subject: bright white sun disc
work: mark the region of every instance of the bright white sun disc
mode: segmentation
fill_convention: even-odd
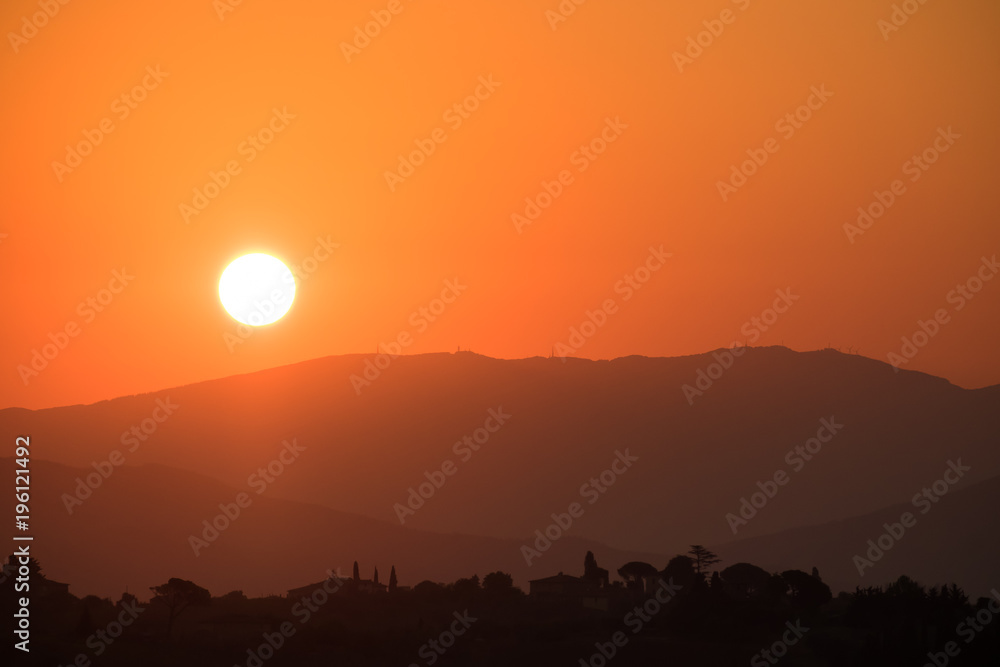
[[[249,326],[262,326],[270,324],[281,318],[291,308],[295,292],[295,281],[292,272],[278,258],[262,253],[255,253],[242,256],[230,263],[223,273],[219,283],[219,297],[226,311],[236,320]]]

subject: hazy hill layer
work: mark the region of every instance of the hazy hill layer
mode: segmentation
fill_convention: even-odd
[[[61,494],[73,492],[77,478],[86,478],[88,471],[36,460],[31,469],[32,496],[30,525],[31,549],[48,577],[70,584],[75,595],[97,594],[117,599],[126,588],[143,599],[149,598],[149,586],[161,584],[171,577],[190,579],[219,595],[239,589],[250,595],[285,594],[286,590],[324,580],[328,569],[350,577],[354,560],[359,560],[362,578],[370,579],[378,566],[381,582],[387,584],[391,567],[395,564],[401,585],[413,585],[425,579],[444,582],[500,570],[510,573],[526,591],[528,580],[564,572],[582,575],[585,552],[591,550],[612,569],[637,558],[665,566],[667,557],[611,549],[599,544],[568,536],[557,541],[528,566],[521,552],[522,541],[423,532],[314,505],[278,499],[246,487],[235,489],[204,476],[156,465],[118,468],[69,513]],[[221,518],[220,502],[235,517],[240,491],[249,498],[235,519]],[[14,459],[0,459],[0,468],[13,479]],[[205,533],[205,520],[224,528],[216,533]],[[191,535],[205,541],[192,546]]]
[[[569,532],[624,549],[673,554],[693,543],[719,544],[734,538],[727,516],[778,472],[788,476],[776,495],[735,536],[744,538],[861,515],[896,503],[938,478],[950,459],[972,466],[962,486],[1000,474],[1000,390],[964,390],[934,376],[895,370],[882,362],[832,351],[800,353],[777,347],[750,349],[727,369],[715,365],[718,353],[679,358],[630,357],[607,361],[544,359],[498,360],[467,353],[402,356],[377,371],[373,355],[334,357],[91,405],[34,411],[0,410],[0,431],[11,443],[15,434],[30,433],[35,457],[86,468],[119,450],[128,464],[156,463],[209,475],[233,487],[246,488],[252,475],[280,455],[283,439],[293,439],[306,450],[267,487],[268,496],[299,500],[399,524],[397,509],[430,475],[442,484],[416,513],[404,516],[406,528],[512,538],[533,534],[577,501],[584,509]],[[810,453],[795,452],[816,436],[830,440]],[[143,425],[152,432],[145,441],[132,440],[128,430]],[[166,416],[156,401],[177,405],[161,424],[151,418]],[[699,388],[702,394],[685,396],[683,385]],[[491,414],[510,414],[499,428]],[[631,466],[613,462],[627,451]]]
[[[902,503],[863,516],[816,526],[805,527],[722,545],[717,548],[730,564],[737,561],[751,562],[771,571],[781,571],[791,563],[801,563],[802,569],[817,566],[824,580],[836,591],[885,584],[905,574],[927,586],[956,583],[972,597],[987,596],[992,589],[1000,590],[1000,574],[997,569],[1000,558],[1000,517],[995,510],[1000,504],[1000,478],[994,478],[959,491],[949,492],[936,502],[918,500],[916,506],[909,497]],[[903,513],[913,514],[915,524],[901,532],[898,526]],[[875,542],[875,551],[868,543]],[[885,528],[890,523],[891,533]]]

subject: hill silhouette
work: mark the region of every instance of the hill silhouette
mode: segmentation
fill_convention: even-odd
[[[823,572],[823,578],[834,590],[851,591],[858,587],[878,586],[893,581],[905,574],[930,585],[957,584],[972,596],[984,596],[1000,584],[996,571],[996,563],[1000,562],[1000,517],[988,508],[1000,507],[1000,477],[995,477],[967,488],[946,494],[924,514],[909,501],[884,508],[866,515],[820,525],[796,528],[774,534],[718,545],[715,549],[729,560],[751,562],[770,570],[783,569],[790,562],[806,562]],[[914,513],[917,525],[907,529],[871,566],[861,562],[862,575],[853,559],[856,555],[868,560],[869,540],[875,541],[886,532],[885,524],[897,524],[904,512]]]
[[[246,488],[248,477],[277,456],[284,440],[293,438],[307,450],[267,488],[267,497],[302,501],[399,524],[399,506],[449,460],[456,470],[414,514],[403,513],[406,528],[520,539],[551,523],[550,515],[581,499],[580,487],[611,466],[618,452],[627,449],[638,460],[573,526],[572,535],[635,551],[676,554],[689,542],[716,544],[844,519],[892,505],[938,477],[947,461],[961,457],[973,467],[961,483],[967,485],[1000,474],[1000,454],[994,438],[1000,424],[1000,389],[966,390],[926,374],[895,370],[883,362],[827,350],[806,353],[773,347],[751,348],[690,404],[683,390],[714,364],[718,353],[676,358],[629,357],[608,361],[546,359],[498,360],[467,353],[402,356],[394,359],[366,385],[358,384],[374,354],[334,357],[94,404],[34,411],[11,409],[0,411],[0,433],[30,433],[39,444],[36,457],[85,468],[119,450],[128,465],[155,463],[208,475],[234,487]],[[726,517],[780,469],[791,476],[778,495],[734,536]],[[823,418],[843,425],[832,441],[795,473],[786,459],[789,451],[815,436]],[[476,452],[455,444],[483,427],[492,409],[512,415]],[[122,444],[123,433],[145,421],[157,429],[131,453]],[[180,406],[163,423],[150,421],[160,399]]]
[[[568,536],[556,542],[530,568],[520,554],[521,541],[420,531],[319,506],[249,493],[253,501],[214,539],[206,539],[204,523],[221,514],[219,504],[231,505],[241,489],[231,488],[206,476],[154,464],[120,467],[69,514],[60,496],[93,471],[40,461],[32,463],[32,552],[53,579],[69,583],[77,596],[96,595],[118,599],[125,590],[142,592],[174,576],[195,581],[217,595],[239,589],[250,595],[286,594],[288,590],[326,579],[328,569],[350,577],[353,560],[360,561],[364,578],[371,578],[374,566],[387,578],[394,564],[402,585],[412,586],[423,580],[448,581],[501,569],[512,574],[526,589],[528,580],[561,571],[578,571],[588,549],[611,561],[648,560],[665,565],[666,556],[617,550],[594,542]],[[13,471],[13,458],[2,458],[0,470]],[[194,546],[190,539],[192,534],[206,542]]]

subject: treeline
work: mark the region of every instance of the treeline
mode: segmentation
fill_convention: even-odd
[[[659,568],[638,561],[618,566],[616,582],[589,552],[583,560],[581,576],[558,576],[546,595],[525,593],[502,571],[462,578],[448,584],[428,581],[375,594],[350,585],[357,577],[340,579],[335,594],[249,598],[237,590],[215,598],[194,582],[173,578],[151,589],[148,603],[126,593],[118,601],[56,592],[32,598],[33,661],[14,664],[79,665],[243,665],[247,667],[330,664],[423,665],[440,657],[442,665],[582,665],[612,664],[773,665],[932,666],[1000,664],[1000,591],[974,601],[955,585],[927,588],[904,576],[888,584],[833,595],[815,568],[774,573],[745,562],[720,567],[719,557],[698,545]],[[38,564],[31,564],[33,580],[45,579]],[[9,604],[12,578],[2,584]]]

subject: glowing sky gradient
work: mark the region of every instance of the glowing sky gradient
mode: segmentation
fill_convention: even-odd
[[[948,295],[1000,251],[997,186],[1000,4],[986,0],[926,3],[897,30],[886,31],[894,3],[824,0],[810,3],[591,1],[557,22],[558,0],[503,3],[390,2],[282,3],[248,0],[221,15],[211,0],[183,0],[149,6],[117,1],[68,3],[30,38],[10,40],[40,5],[16,0],[0,8],[6,50],[0,58],[2,169],[0,272],[3,280],[0,406],[40,407],[98,400],[331,355],[366,352],[409,332],[408,353],[468,349],[498,358],[546,355],[610,299],[616,309],[575,354],[585,357],[694,354],[747,338],[744,327],[788,288],[799,297],[755,343],[805,349],[833,346],[883,360],[943,308],[949,319],[905,367],[935,373],[968,388],[1000,382],[1000,280],[991,281],[960,309]],[[299,271],[295,308],[277,324],[240,339],[215,290],[227,263],[251,251],[272,254]],[[17,369],[68,327],[78,331],[27,385]],[[627,298],[617,287],[661,247],[671,257]],[[859,236],[844,230],[897,181],[893,204]],[[447,290],[446,280],[466,287],[433,321],[415,314]],[[718,185],[754,155],[760,165],[734,192]],[[85,132],[101,141],[68,172],[67,147],[86,140]],[[954,139],[926,170],[912,161],[949,132]],[[387,16],[389,4],[399,12],[367,42],[355,36],[367,21]],[[542,193],[552,200],[528,225],[511,216],[527,216]],[[421,164],[400,171],[400,158],[417,150]]]

